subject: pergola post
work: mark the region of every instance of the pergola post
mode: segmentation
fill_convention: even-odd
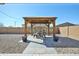
[[[48,36],[49,34],[49,22],[48,24]]]
[[[53,39],[56,43],[58,41],[58,37],[56,35],[56,29],[55,20],[53,20]]]
[[[25,24],[24,29],[25,36],[23,37],[22,38],[23,42],[27,42],[27,23],[26,20],[24,26]]]
[[[55,20],[53,20],[53,34],[55,34]]]
[[[33,24],[31,22],[31,35],[33,35]]]
[[[55,20],[53,20],[53,40],[55,41],[56,36],[55,35],[55,28],[56,28],[55,24]]]
[[[25,35],[27,38],[27,22],[25,20]]]

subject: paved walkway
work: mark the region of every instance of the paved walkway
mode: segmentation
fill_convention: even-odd
[[[28,39],[30,42],[26,49],[23,51],[23,54],[57,54],[56,50],[52,47],[50,48],[51,47],[47,47],[43,44],[43,40],[34,38],[35,37],[29,36],[28,35]]]

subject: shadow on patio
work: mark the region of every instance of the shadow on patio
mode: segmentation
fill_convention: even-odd
[[[39,44],[43,44],[42,45],[44,44],[39,42],[28,40],[27,39],[27,43],[31,43],[31,42]]]

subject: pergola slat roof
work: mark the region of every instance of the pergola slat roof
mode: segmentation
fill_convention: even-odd
[[[23,17],[25,20],[26,21],[29,23],[51,23],[51,21],[53,21],[58,17]]]

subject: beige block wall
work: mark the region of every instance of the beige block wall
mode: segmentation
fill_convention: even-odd
[[[70,31],[69,35],[72,37],[74,37],[79,38],[79,26],[71,26],[69,30]]]
[[[21,34],[24,33],[24,29],[19,27],[15,28],[16,27],[13,28],[7,27],[4,27],[0,28],[0,34],[8,34],[12,33],[13,35],[13,33],[17,34]],[[31,33],[29,32],[31,31],[27,30],[28,33]]]
[[[19,34],[22,33],[20,34],[24,33],[24,29],[22,28],[16,27],[18,28],[12,28],[2,27],[4,28],[0,28],[0,33],[6,33],[4,34],[12,33]],[[69,33],[69,37],[72,37],[79,38],[79,26],[69,26]],[[59,27],[60,33],[61,35],[68,36],[67,33],[68,35],[68,30],[67,32],[68,28],[68,27]],[[30,30],[27,30],[28,33],[31,33]],[[50,31],[50,35],[51,34],[54,32]],[[57,30],[56,28],[56,32],[57,34]]]
[[[24,33],[24,28],[20,27],[0,27],[0,34],[8,34],[12,33],[13,35],[13,33],[17,34],[21,34]],[[49,34],[53,34],[53,29],[50,30],[49,28]],[[31,33],[31,30],[29,29],[27,29],[27,33]],[[41,28],[42,29],[46,29],[47,34],[48,32],[48,28],[43,28],[45,27]],[[58,29],[56,28],[55,32],[58,33]],[[38,29],[39,31],[39,28]]]
[[[67,36],[67,27],[59,27],[60,33],[62,35]]]
[[[79,26],[69,26],[69,33],[69,37],[72,37],[79,38]],[[59,27],[61,35],[63,35],[68,36],[68,27]]]

